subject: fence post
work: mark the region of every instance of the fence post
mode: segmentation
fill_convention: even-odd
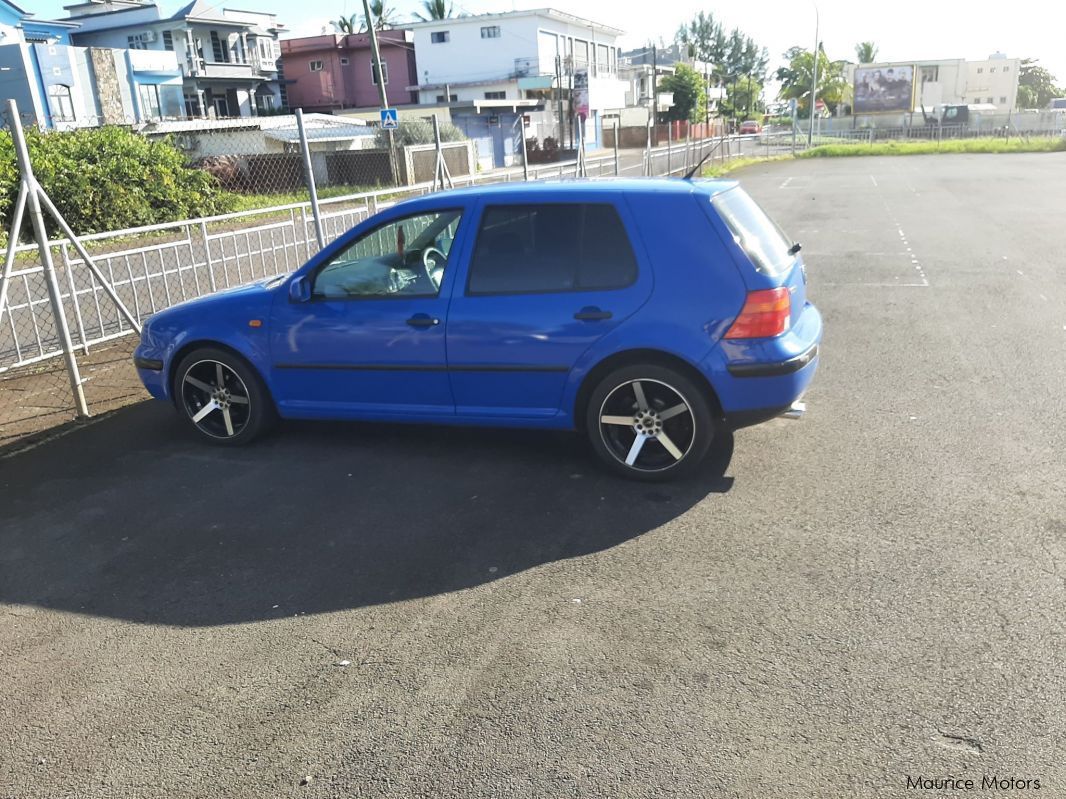
[[[644,158],[644,176],[651,176],[651,143],[652,121],[649,117],[646,130],[647,137]]]
[[[302,107],[295,110],[305,174],[305,178],[310,197],[310,201],[314,222],[316,235],[320,250],[325,247],[323,229],[311,157],[304,124]]]
[[[75,356],[50,249],[38,192],[38,185],[35,179],[15,100],[8,99],[8,113],[12,137],[21,178],[29,204],[29,214],[44,272],[55,324],[60,337],[77,415],[82,418],[87,418],[89,414],[81,378]]]
[[[792,141],[791,146],[792,156],[795,157],[796,153],[797,136],[796,123],[796,119],[794,115],[792,118]]]
[[[64,267],[71,298],[74,305],[75,315],[82,348],[84,354],[89,355],[89,349],[83,320],[72,274],[72,270],[70,262],[68,244],[64,242],[61,246]]]
[[[672,172],[672,153],[673,131],[673,122],[668,122],[667,127],[667,159],[666,176],[670,176]]]
[[[620,175],[619,150],[620,122],[616,118],[614,126],[614,173],[616,177]]]
[[[15,258],[19,235],[22,227],[27,200],[27,185],[23,180],[20,185],[12,223],[8,238],[5,262],[3,272],[0,276],[0,321],[2,319],[5,308],[9,282]]]

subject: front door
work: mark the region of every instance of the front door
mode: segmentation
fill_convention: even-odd
[[[455,412],[445,357],[445,323],[452,273],[448,261],[460,229],[460,210],[444,210],[404,217],[384,224],[359,237],[351,245],[309,274],[311,300],[297,303],[286,296],[277,298],[271,326],[271,354],[275,399],[284,416],[374,418],[451,415]]]
[[[588,203],[488,204],[483,211],[465,283],[455,288],[449,313],[447,342],[452,384],[458,415],[486,417],[544,417],[557,415],[570,370],[582,354],[634,313],[649,296],[652,282],[648,269],[641,269],[623,220],[629,215],[624,207],[602,202],[602,194]]]

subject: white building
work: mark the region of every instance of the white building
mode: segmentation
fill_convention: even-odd
[[[553,137],[566,139],[572,135],[569,123],[575,110],[571,102],[574,78],[588,77],[587,145],[597,146],[604,112],[624,108],[627,84],[618,78],[618,38],[624,34],[621,30],[549,8],[460,17],[413,24],[418,84],[410,88],[418,92],[420,104],[451,103],[453,120],[462,127],[461,116],[482,116],[502,127],[508,122],[503,112],[534,114],[533,109],[542,110],[533,121],[544,131],[554,129]],[[563,122],[558,119],[559,95],[563,97]],[[512,154],[505,151],[503,161],[508,163]]]
[[[152,51],[170,51],[176,54],[183,78],[184,113],[190,117],[246,117],[276,110],[284,106],[284,95],[279,73],[280,45],[277,38],[284,29],[274,14],[220,8],[220,3],[203,0],[193,0],[173,14],[164,16],[155,0],[83,0],[65,7],[69,14],[68,21],[79,23],[72,40],[78,45]]]

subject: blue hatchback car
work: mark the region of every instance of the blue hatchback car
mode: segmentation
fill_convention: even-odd
[[[583,430],[602,463],[619,474],[645,480],[669,479],[694,470],[718,435],[789,412],[815,375],[823,321],[806,296],[806,273],[795,245],[734,181],[656,179],[506,184],[436,193],[396,204],[348,231],[294,273],[183,303],[153,316],[145,325],[134,363],[151,395],[174,404],[193,430],[210,442],[232,445],[248,443],[280,416],[287,419],[345,419]]]

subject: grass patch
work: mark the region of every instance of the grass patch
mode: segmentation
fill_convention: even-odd
[[[724,163],[704,167],[701,173],[701,177],[709,178],[722,177],[726,176],[732,172],[753,165],[788,160],[792,158],[791,153],[773,156],[757,157],[743,157],[732,159]]]
[[[308,202],[310,198],[306,188],[286,192],[255,194],[248,194],[228,193],[227,197],[232,211],[239,212],[292,204]],[[318,188],[317,192],[320,200],[349,195],[381,190],[388,187],[376,186],[362,186],[343,185]]]
[[[938,154],[957,153],[1002,153],[1066,151],[1066,137],[1044,138],[1017,138],[1008,139],[992,138],[937,141],[891,141],[868,143],[830,144],[817,146],[796,154],[799,158]]]

